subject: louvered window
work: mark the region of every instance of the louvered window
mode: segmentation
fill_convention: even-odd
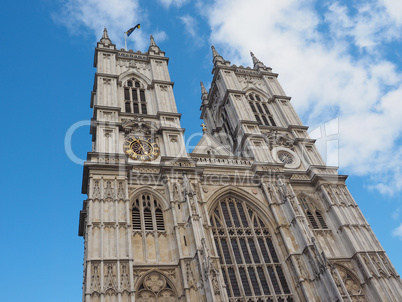
[[[132,224],[133,230],[145,232],[146,231],[165,231],[164,218],[162,210],[158,202],[154,199],[152,195],[142,194],[136,198],[133,204],[132,213]]]
[[[260,124],[270,126],[276,126],[276,124],[272,115],[268,107],[268,103],[267,102],[262,100],[260,96],[254,93],[249,93],[248,96],[249,104],[251,109],[254,114],[256,121]]]
[[[131,79],[126,82],[124,89],[125,112],[130,113],[147,114],[147,107],[145,95],[145,91],[137,80]]]
[[[299,196],[299,200],[304,210],[309,223],[312,229],[328,229],[328,227],[323,216],[322,215],[320,211],[316,210],[314,210],[314,207],[310,204],[311,202],[304,196]]]
[[[214,239],[221,265],[224,280],[226,285],[229,301],[275,301],[294,302],[285,275],[271,239],[271,236],[268,228],[258,214],[248,207],[245,202],[235,198],[228,197],[224,199],[216,206],[211,217]]]

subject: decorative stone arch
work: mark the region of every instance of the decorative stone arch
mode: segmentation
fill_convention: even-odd
[[[207,205],[216,252],[219,258],[223,280],[227,287],[227,293],[230,299],[237,299],[247,301],[251,299],[255,301],[265,301],[266,298],[275,296],[283,301],[293,301],[290,286],[291,282],[287,268],[284,264],[285,258],[283,250],[279,248],[278,238],[274,231],[276,225],[267,210],[262,205],[262,201],[252,197],[243,190],[228,185],[211,196]]]
[[[150,86],[152,82],[148,77],[136,71],[132,70],[128,70],[119,75],[118,80],[119,87],[120,86],[122,86],[123,82],[127,81],[128,80],[133,77],[138,79],[144,86],[143,88],[148,89],[149,89]]]
[[[155,196],[158,201],[159,201],[163,211],[164,211],[168,210],[170,206],[168,201],[165,196],[151,187],[149,186],[144,186],[142,187],[134,190],[130,192],[129,191],[130,207],[130,211],[135,197],[141,194],[150,194]]]
[[[361,284],[359,280],[354,273],[352,273],[350,269],[340,264],[336,263],[337,264],[330,264],[331,268],[331,273],[339,292],[341,295],[342,299],[346,300],[351,299],[351,301],[361,302],[366,301],[364,291]]]
[[[275,229],[276,223],[274,217],[272,216],[267,207],[264,207],[265,201],[262,201],[257,198],[253,196],[248,192],[240,188],[230,185],[221,188],[215,191],[212,195],[208,197],[207,202],[207,210],[209,215],[215,207],[219,200],[227,196],[231,195],[231,196],[240,198],[246,201],[250,206],[254,210],[262,214],[264,218],[269,224],[271,229]]]
[[[267,101],[269,100],[270,96],[264,91],[256,87],[246,87],[242,90],[245,92],[245,96],[246,96],[252,92],[259,94]]]
[[[152,270],[140,277],[135,286],[136,288],[136,301],[139,302],[174,302],[178,301],[178,294],[173,281],[167,276],[162,272],[158,270]]]

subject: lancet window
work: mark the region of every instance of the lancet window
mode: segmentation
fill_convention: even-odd
[[[158,202],[152,195],[148,194],[142,194],[136,198],[133,204],[132,211],[132,226],[134,231],[139,231],[143,232],[152,231],[164,232],[165,230],[164,218],[162,210]]]
[[[125,112],[130,113],[147,114],[147,107],[145,94],[145,90],[141,86],[140,82],[134,79],[130,79],[125,83],[124,88],[124,94]]]
[[[320,211],[316,209],[308,199],[304,196],[299,196],[299,199],[304,211],[310,225],[312,229],[328,229],[328,227]]]
[[[267,102],[263,101],[259,95],[254,93],[250,93],[247,97],[248,97],[250,107],[252,110],[254,114],[255,118],[259,124],[270,126],[276,126],[276,124],[272,115],[269,109],[268,110],[268,106]]]
[[[293,298],[285,276],[285,272],[282,267],[267,225],[263,221],[245,202],[239,199],[231,197],[227,197],[220,201],[214,209],[211,218],[215,243],[220,260],[224,281],[226,285],[229,301],[270,301],[293,302]]]

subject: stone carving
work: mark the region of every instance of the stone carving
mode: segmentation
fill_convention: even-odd
[[[210,272],[210,276],[213,289],[215,295],[219,295],[220,294],[220,290],[219,283],[217,279],[218,278],[217,273],[215,270],[211,270]]]
[[[160,90],[164,92],[167,92],[168,90],[168,86],[166,85],[158,85],[160,86]]]
[[[130,286],[128,270],[128,264],[124,263],[122,263],[121,266],[121,280],[120,285],[121,283],[121,288],[123,291],[125,290],[129,291],[130,290]]]
[[[183,190],[183,194],[186,195],[194,195],[194,192],[191,185],[190,181],[188,179],[186,174],[184,172],[183,175],[183,184],[182,182]]]
[[[173,290],[170,285],[168,285],[166,278],[161,274],[157,272],[150,272],[144,279],[137,292],[136,301],[141,302],[173,302],[177,301],[177,294]]]
[[[106,198],[113,198],[114,194],[114,188],[112,186],[112,182],[110,181],[106,181],[106,186],[104,192],[105,199]]]
[[[95,180],[94,183],[93,194],[92,196],[95,200],[95,198],[99,198],[101,197],[101,193],[100,189],[99,180]]]
[[[301,214],[297,205],[295,201],[294,200],[294,196],[290,196],[289,199],[291,205],[296,215],[301,215]]]
[[[309,176],[302,174],[293,174],[291,178],[291,180],[309,180],[310,178]]]
[[[115,264],[110,263],[106,263],[104,266],[104,268],[106,272],[104,278],[104,288],[106,291],[107,292],[116,292],[117,290],[117,282],[115,270]]]
[[[362,302],[366,301],[365,298],[362,287],[355,277],[345,268],[341,266],[337,265],[333,265],[331,272],[334,280],[343,299],[347,300],[349,295],[351,301],[356,302]],[[347,295],[344,290],[345,288],[347,292]]]
[[[156,273],[151,273],[146,277],[144,281],[144,285],[154,292],[159,292],[162,288],[166,286],[166,281],[160,274]]]
[[[381,273],[385,274],[385,271],[384,271],[378,258],[377,255],[373,254],[375,255],[371,255],[370,257],[378,273],[381,274]]]
[[[132,119],[122,119],[122,127],[124,130],[126,134],[126,136],[130,134],[130,133],[137,134],[147,135],[151,135],[153,127],[152,123],[148,121],[144,121],[142,117],[136,117]]]
[[[267,143],[268,143],[270,150],[271,150],[275,147],[282,146],[290,149],[293,151],[295,150],[294,145],[294,140],[289,137],[289,134],[285,133],[279,133],[279,132],[275,130],[271,130],[271,131],[265,133]]]
[[[195,280],[194,275],[192,270],[190,261],[187,261],[186,264],[186,274],[187,284],[189,288],[197,289],[195,282]]]
[[[140,62],[132,60],[122,59],[118,59],[117,61],[117,65],[121,67],[129,68],[133,68],[139,70],[150,70],[150,67],[148,63],[144,62]],[[137,57],[141,58],[142,57],[130,55],[132,56],[130,57]]]
[[[373,275],[374,273],[372,267],[372,265],[370,261],[367,256],[368,255],[361,255],[362,258],[365,264],[367,269],[368,269],[370,275]]]
[[[297,266],[299,273],[300,280],[301,279],[308,279],[309,277],[309,275],[304,265],[302,260],[302,256],[295,256]]]
[[[388,271],[391,275],[395,276],[395,271],[392,267],[390,263],[387,259],[387,257],[383,254],[379,254],[379,256],[382,261],[382,262]]]
[[[243,88],[252,87],[257,87],[261,88],[262,82],[263,81],[259,78],[248,75],[243,75],[245,76],[238,76],[239,83],[240,82],[243,86]]]
[[[179,202],[181,199],[178,188],[178,186],[175,182],[173,185],[173,199],[175,202]]]
[[[117,194],[118,198],[123,199],[124,199],[125,195],[125,191],[124,189],[123,182],[120,181],[118,184],[118,190]]]
[[[93,262],[91,269],[92,272],[91,277],[91,281],[90,288],[92,292],[99,292],[100,290],[100,281],[99,268],[99,264],[94,264]]]

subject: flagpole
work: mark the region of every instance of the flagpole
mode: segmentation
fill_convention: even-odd
[[[125,49],[127,52],[127,43],[126,39],[127,35],[125,33]]]

